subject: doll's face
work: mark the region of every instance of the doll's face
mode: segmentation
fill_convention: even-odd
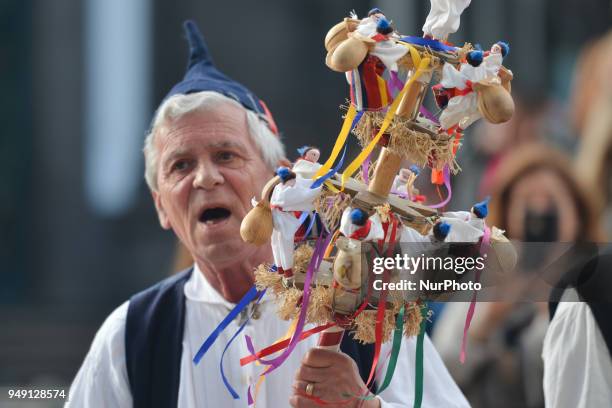
[[[318,161],[320,157],[320,151],[317,149],[310,149],[305,155],[305,159],[308,160],[312,162],[318,162]]]
[[[412,172],[411,170],[406,168],[402,168],[399,173],[399,179],[404,183],[408,182],[408,180]]]
[[[502,52],[501,46],[498,44],[494,44],[491,48],[491,50],[490,50],[492,54],[501,54]]]

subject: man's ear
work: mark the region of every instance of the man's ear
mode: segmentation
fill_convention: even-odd
[[[167,230],[171,229],[171,225],[168,217],[162,203],[161,196],[158,191],[152,191],[152,195],[155,205],[159,220],[160,224],[162,228]]]

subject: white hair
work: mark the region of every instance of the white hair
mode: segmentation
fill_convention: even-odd
[[[232,99],[216,92],[208,91],[204,91],[191,94],[180,94],[172,96],[163,102],[156,112],[151,128],[145,139],[143,152],[145,157],[145,179],[151,191],[157,191],[158,152],[155,146],[155,137],[164,126],[168,120],[175,120],[191,112],[216,109],[219,105],[228,103],[241,108],[246,112],[249,135],[251,139],[257,147],[262,158],[269,168],[274,171],[285,156],[284,146],[277,135],[273,134],[265,121],[252,111],[243,107],[243,105]]]

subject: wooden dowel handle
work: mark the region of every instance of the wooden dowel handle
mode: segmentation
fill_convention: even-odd
[[[319,336],[317,348],[320,348],[335,351],[339,351],[341,342],[344,334],[345,329],[341,327],[337,326],[332,326],[332,327],[325,329]]]

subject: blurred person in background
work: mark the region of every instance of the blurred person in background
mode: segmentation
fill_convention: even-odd
[[[612,254],[608,244],[589,262],[571,270],[560,280],[551,297],[550,309],[551,321],[544,343],[543,357],[544,363],[544,392],[547,405],[561,408],[578,407],[609,406],[612,402],[612,303],[612,281],[610,274],[612,267]],[[612,31],[601,39],[587,46],[582,53],[574,83],[573,120],[581,139],[574,169],[584,187],[592,198],[594,211],[600,224],[604,226],[605,234],[588,238],[602,243],[604,235],[610,236],[612,229],[612,187],[611,183],[612,147],[612,81],[609,76],[612,71]]]
[[[192,360],[205,339],[254,285],[254,268],[273,259],[269,244],[257,247],[244,242],[239,233],[241,221],[251,207],[251,199],[258,195],[278,165],[286,163],[283,147],[273,120],[264,103],[244,87],[214,68],[203,39],[194,23],[186,22],[185,27],[190,46],[190,57],[186,77],[172,89],[157,111],[151,130],[145,142],[145,177],[151,191],[161,227],[174,231],[195,262],[193,266],[132,297],[113,312],[99,330],[70,390],[69,407],[231,407],[244,407],[247,401],[232,398],[225,388],[217,368],[224,347],[249,313],[253,318],[243,330],[260,344],[271,344],[287,332],[290,324],[277,318],[274,303],[265,297],[257,306],[252,302],[243,314],[223,331],[200,365],[196,366]],[[342,399],[343,392],[353,394],[363,391],[372,359],[371,352],[346,335],[340,348],[344,353],[314,348],[316,335],[300,343],[278,371],[267,376],[256,401],[262,406],[314,407],[318,404],[303,396],[310,388],[312,397],[328,400]],[[468,407],[468,403],[450,376],[427,337],[425,347],[423,407]],[[403,407],[414,401],[414,361],[416,338],[405,340],[392,384],[375,398],[365,400],[355,399],[348,407]],[[259,374],[255,364],[240,368],[239,358],[250,353],[244,342],[236,342],[234,351],[226,356],[226,375],[244,397],[247,388]],[[382,354],[390,350],[391,344],[384,344]]]
[[[575,164],[575,170],[584,186],[591,191],[602,190],[603,194],[597,195],[595,205],[598,216],[603,217],[602,223],[609,238],[612,234],[612,78],[610,74],[612,70],[612,30],[607,35],[591,44],[583,51],[574,83],[573,108],[573,121],[580,137],[580,142]]]
[[[459,364],[460,340],[469,303],[449,303],[438,323],[433,340],[450,371],[475,407],[543,407],[544,403],[542,388],[543,366],[541,359],[542,343],[548,323],[547,303],[479,302],[469,332],[468,357],[465,364]],[[491,181],[492,197],[487,222],[506,231],[506,235],[512,240],[534,242],[563,242],[588,241],[600,237],[593,208],[592,197],[584,191],[573,173],[570,158],[551,147],[535,144],[524,144],[508,153],[499,165]],[[531,277],[527,274],[517,273],[513,283],[518,294],[529,291]],[[518,265],[527,269],[538,265]],[[533,254],[528,254],[523,257],[533,259]]]

